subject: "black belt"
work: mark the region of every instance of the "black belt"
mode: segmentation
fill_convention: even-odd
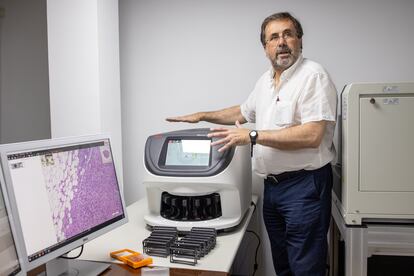
[[[331,165],[332,164],[328,163],[322,167],[318,169],[312,170],[306,170],[302,169],[302,170],[286,172],[280,174],[274,175],[276,174],[271,174],[267,175],[266,180],[276,184],[285,180],[295,178],[301,176],[303,176],[309,173],[327,168],[329,168],[331,171]]]
[[[302,168],[302,170],[286,172],[280,174],[274,175],[276,174],[271,174],[267,175],[266,180],[272,182],[276,184],[285,180],[294,178],[308,174],[308,173],[312,171],[303,170]]]

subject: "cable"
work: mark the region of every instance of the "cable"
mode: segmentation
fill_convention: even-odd
[[[76,259],[80,257],[83,252],[84,245],[81,246],[81,250],[80,252],[77,256],[73,257],[60,256],[60,258],[65,259]]]
[[[254,206],[253,215],[254,213],[255,212],[257,207],[255,203],[252,201],[251,202],[251,206],[252,204]]]
[[[261,240],[258,234],[251,230],[246,230],[246,232],[253,233],[256,237],[258,240],[258,244],[256,248],[255,256],[255,260],[254,269],[252,276],[254,276],[258,268],[257,256],[259,247],[260,247],[261,241]],[[254,206],[254,209],[252,215],[254,214],[257,208],[257,206],[252,200],[250,204]]]
[[[251,230],[247,230],[246,232],[251,233],[253,233],[256,237],[258,240],[258,244],[256,248],[255,255],[255,259],[254,270],[252,276],[254,276],[258,268],[258,264],[257,260],[258,250],[261,244],[261,240],[258,234],[255,232]]]

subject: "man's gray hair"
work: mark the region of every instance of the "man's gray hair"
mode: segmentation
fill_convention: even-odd
[[[281,13],[276,13],[271,15],[264,19],[264,20],[261,26],[261,31],[260,38],[263,46],[264,48],[266,44],[265,37],[265,30],[267,25],[272,21],[279,20],[283,20],[287,19],[291,21],[293,24],[296,30],[296,34],[299,39],[301,39],[303,35],[303,30],[300,22],[288,12],[279,12]]]

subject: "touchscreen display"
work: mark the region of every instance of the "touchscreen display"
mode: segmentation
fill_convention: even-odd
[[[176,139],[168,140],[168,142],[165,163],[166,166],[208,166],[210,161],[210,148],[211,140],[192,140]]]

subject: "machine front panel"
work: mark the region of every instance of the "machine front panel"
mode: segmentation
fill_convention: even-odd
[[[189,130],[177,131],[150,136],[147,141],[145,148],[145,165],[149,172],[155,175],[161,176],[192,177],[203,177],[215,175],[224,170],[230,162],[234,153],[234,148],[223,152],[218,152],[219,146],[211,146],[211,143],[214,139],[208,137],[209,129],[191,129]]]
[[[360,99],[360,166],[359,185],[361,191],[372,192],[414,192],[413,177],[412,177],[414,149],[411,144],[414,140],[414,130],[412,121],[414,117],[414,97],[399,97],[389,95],[378,97],[365,97]]]
[[[402,221],[411,223],[414,219],[414,184],[412,176],[413,165],[412,158],[414,151],[412,144],[414,140],[414,125],[412,121],[414,114],[414,83],[359,83],[346,86],[342,94],[342,147],[342,171],[341,192],[334,191],[334,200],[347,224],[354,225],[359,225],[365,221],[376,222],[393,221],[398,223]]]

